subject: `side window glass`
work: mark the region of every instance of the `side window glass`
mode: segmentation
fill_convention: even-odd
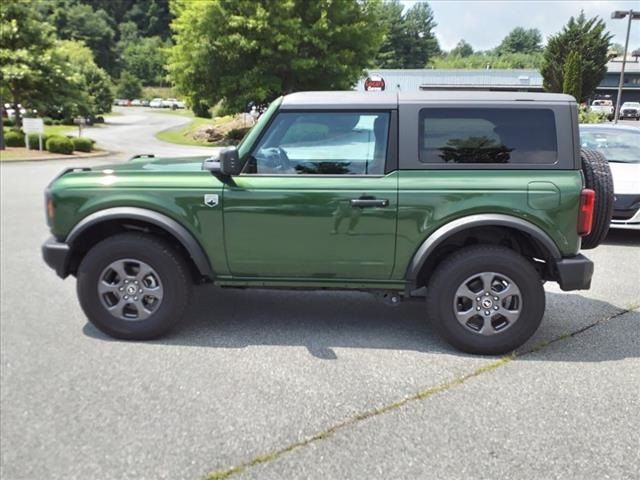
[[[420,111],[419,125],[420,131],[419,160],[424,163],[501,164],[554,164],[557,160],[557,139],[554,112],[549,109],[487,108],[429,108]]]
[[[245,173],[269,174],[380,175],[384,173],[389,131],[389,112],[280,112],[269,127],[250,157]]]

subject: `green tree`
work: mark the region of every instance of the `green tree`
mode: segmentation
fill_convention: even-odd
[[[563,93],[571,95],[579,101],[583,97],[581,96],[582,80],[582,61],[580,53],[575,51],[573,51],[568,54],[563,73],[564,78],[563,81]]]
[[[66,40],[56,42],[55,54],[59,62],[63,62],[65,72],[72,85],[71,91],[62,97],[62,101],[62,105],[58,105],[58,116],[70,118],[76,115],[91,115],[110,112],[114,98],[112,81],[106,71],[96,65],[92,51],[81,42]]]
[[[525,29],[522,27],[516,27],[507,35],[496,49],[496,54],[520,53],[529,54],[542,51],[541,43],[542,41],[542,35],[538,29]]]
[[[605,30],[606,26],[603,20],[595,17],[588,20],[582,11],[577,18],[572,17],[559,33],[550,38],[544,52],[544,59],[541,71],[544,81],[545,90],[553,92],[562,92],[564,85],[564,66],[571,51],[579,54],[582,60],[581,96],[577,101],[584,101],[590,97],[606,74],[606,64],[608,60],[608,52],[612,35]]]
[[[403,6],[397,0],[393,0],[381,4],[378,12],[379,22],[385,33],[384,39],[375,59],[376,67],[394,69],[403,68],[404,60],[400,52],[405,41],[406,35],[403,18]]]
[[[464,57],[468,57],[474,53],[472,46],[462,38],[458,43],[455,48],[448,53],[453,56]]]
[[[378,51],[382,40],[382,33],[375,27],[377,2],[353,0],[319,0],[312,2],[304,0],[235,0],[216,0],[208,2],[175,1],[172,6],[177,17],[172,24],[175,45],[170,50],[168,70],[178,90],[187,97],[191,105],[201,104],[214,105],[222,100],[227,110],[241,112],[249,101],[266,102],[282,94],[298,90],[347,89],[355,83]]]
[[[121,59],[123,69],[129,73],[134,75],[141,81],[143,85],[160,85],[164,82],[166,74],[165,66],[166,62],[166,51],[170,45],[167,41],[163,41],[159,36],[154,36],[140,39],[127,43],[122,50]]]
[[[435,58],[431,61],[430,66],[440,69],[538,69],[542,66],[543,58],[542,53],[527,54],[515,53],[501,55],[497,55],[489,53],[477,52],[465,57],[448,54],[450,55]]]
[[[78,3],[74,0],[53,0],[41,4],[48,21],[55,26],[58,35],[61,39],[82,41],[93,51],[96,64],[113,75],[117,72],[117,65],[115,49],[115,31],[113,27],[113,19],[102,9],[95,10],[91,5]]]
[[[404,68],[423,68],[429,61],[433,57],[441,53],[438,42],[432,30],[438,25],[434,19],[433,13],[428,3],[418,3],[409,9],[404,18],[407,32],[407,42],[403,50],[404,56]]]
[[[29,3],[18,0],[5,0],[0,9],[0,79],[1,95],[3,99],[8,98],[14,106],[16,113],[16,123],[21,126],[21,116],[18,104],[37,108],[45,105],[56,92],[66,88],[67,81],[56,62],[54,51],[55,36],[53,30],[47,23],[42,21]]]
[[[123,71],[118,81],[116,94],[118,98],[127,99],[134,99],[142,97],[142,85],[140,81],[136,76],[131,73],[127,71]]]
[[[403,15],[403,6],[397,0],[393,0],[382,5],[377,11],[381,28],[385,33],[384,40],[376,56],[375,64],[381,68],[423,68],[431,59],[440,54],[440,48],[432,30],[437,26],[434,20],[433,12],[427,3],[417,3]]]

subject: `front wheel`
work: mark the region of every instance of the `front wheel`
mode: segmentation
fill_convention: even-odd
[[[479,245],[462,249],[444,260],[433,274],[427,288],[427,315],[438,333],[454,347],[467,353],[496,355],[512,351],[528,340],[538,328],[545,310],[545,296],[540,275],[527,259],[508,248],[488,245]]]
[[[169,331],[181,318],[187,306],[192,284],[183,258],[169,243],[160,238],[140,233],[122,233],[105,239],[93,247],[84,257],[78,269],[77,278],[77,293],[82,307],[89,320],[101,331],[115,338],[143,340],[157,337]]]

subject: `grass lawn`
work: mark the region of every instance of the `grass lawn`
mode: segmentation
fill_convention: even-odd
[[[56,135],[65,136],[72,133],[77,134],[78,128],[77,126],[63,125],[44,125],[44,132],[47,136]]]
[[[192,121],[186,125],[157,133],[155,136],[159,140],[171,143],[184,145],[207,146],[215,146],[215,144],[204,141],[198,141],[191,138],[191,133],[202,127],[208,125],[214,125],[217,120],[194,117]]]

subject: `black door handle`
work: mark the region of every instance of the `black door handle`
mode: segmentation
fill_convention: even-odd
[[[370,197],[369,198],[365,198],[351,199],[350,203],[352,207],[357,208],[365,208],[384,207],[388,207],[389,203],[388,199],[378,199]]]

